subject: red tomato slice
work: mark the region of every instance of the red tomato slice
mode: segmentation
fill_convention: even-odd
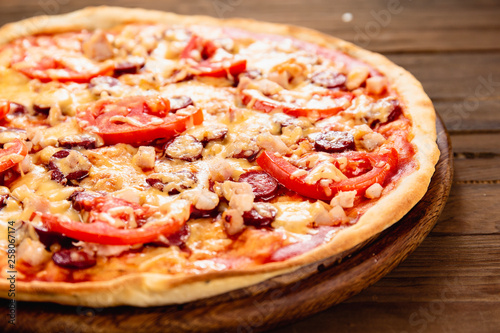
[[[170,108],[170,104],[168,100],[158,96],[135,96],[116,100],[111,99],[99,101],[87,108],[82,110],[78,113],[78,117],[85,122],[84,127],[93,126],[97,127],[97,132],[108,145],[123,143],[128,143],[132,144],[149,142],[159,138],[170,138],[183,132],[190,127],[203,123],[203,115],[202,110],[193,107],[191,112],[187,114],[178,114],[169,113]]]
[[[40,36],[22,39],[13,46],[14,54],[11,67],[32,79],[38,79],[43,82],[57,81],[64,82],[69,82],[86,83],[96,76],[105,75],[112,75],[114,67],[111,62],[96,62],[85,57],[81,51],[81,36],[76,34],[57,39],[47,36]],[[75,43],[68,43],[72,38]]]
[[[288,189],[292,190],[306,197],[323,200],[329,200],[333,198],[338,191],[350,191],[355,190],[360,194],[373,184],[377,183],[382,184],[392,171],[397,165],[398,159],[397,152],[392,148],[389,152],[379,154],[356,152],[339,155],[347,157],[348,161],[356,159],[366,159],[371,163],[372,169],[364,174],[333,183],[327,187],[321,186],[319,182],[311,184],[305,182],[306,174],[295,178],[291,175],[299,169],[290,163],[282,157],[278,156],[271,152],[263,151],[256,160],[260,167],[276,179],[280,183]]]
[[[81,241],[111,245],[128,245],[150,243],[158,240],[160,236],[168,237],[179,230],[185,222],[173,220],[171,224],[167,224],[148,228],[126,229],[119,229],[103,222],[85,223],[73,221],[60,221],[56,216],[44,214],[42,220],[48,230],[56,232]]]
[[[2,99],[1,101],[0,99],[0,120],[2,120],[10,111],[10,102],[7,100]]]
[[[225,61],[218,63],[200,62],[200,65],[195,68],[202,72],[198,76],[221,77],[229,77],[229,75],[235,77],[246,70],[246,60],[236,60],[231,62],[225,63]]]
[[[27,155],[28,151],[27,147],[24,142],[18,139],[14,139],[12,143],[6,148],[0,150],[0,173],[16,165],[22,161],[26,155]]]
[[[331,91],[320,94],[314,94],[322,99],[326,106],[320,108],[308,106],[303,107],[289,103],[280,102],[267,97],[258,91],[253,89],[246,89],[241,92],[242,98],[242,103],[254,109],[268,113],[275,110],[279,110],[286,114],[296,117],[308,117],[314,119],[323,119],[334,115],[346,109],[354,97],[353,93],[337,91]]]
[[[228,77],[232,76],[234,77],[246,70],[246,60],[242,59],[237,59],[229,53],[227,54],[227,58],[220,60],[214,61],[213,57],[219,48],[212,41],[204,39],[194,34],[181,54],[181,58],[186,59],[193,59],[197,51],[202,60],[196,65],[192,67],[198,71],[199,71],[198,76],[221,77]]]
[[[125,225],[132,215],[136,222],[145,223],[147,218],[151,216],[153,211],[146,207],[117,198],[107,197],[97,197],[92,202],[91,209],[87,223],[72,221],[62,221],[54,215],[46,214],[42,214],[42,221],[49,231],[56,232],[78,240],[95,243],[113,245],[130,245],[147,243],[157,241],[160,236],[167,237],[179,231],[186,221],[174,220],[170,223],[151,227],[141,227],[130,229],[123,229],[110,225],[102,215],[104,212],[109,218],[124,221]]]

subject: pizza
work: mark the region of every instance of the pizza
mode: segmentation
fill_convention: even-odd
[[[35,18],[3,26],[0,31],[0,194],[2,297],[8,298],[9,271],[16,270],[16,299],[93,306],[153,306],[187,302],[250,286],[359,246],[402,218],[426,193],[438,156],[434,108],[416,78],[382,56],[309,29],[240,19],[225,20],[136,9],[96,7],[58,16]]]

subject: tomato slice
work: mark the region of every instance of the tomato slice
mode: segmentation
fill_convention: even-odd
[[[296,117],[308,117],[314,119],[323,119],[334,115],[348,108],[354,96],[351,92],[331,91],[313,94],[314,99],[311,100],[307,105],[302,107],[295,104],[277,101],[265,96],[257,90],[253,89],[246,89],[241,92],[242,103],[254,109],[268,113],[277,110],[281,111],[286,114]],[[313,104],[311,104],[316,102],[317,106]]]
[[[85,223],[73,221],[62,221],[53,215],[43,214],[42,220],[48,230],[56,232],[81,241],[101,244],[114,245],[128,245],[150,243],[158,240],[160,236],[168,237],[179,230],[184,223],[173,219],[172,223],[159,226],[133,229],[119,229],[103,222]]]
[[[132,218],[137,224],[146,222],[146,219],[152,215],[153,211],[146,207],[120,199],[111,197],[98,197],[92,200],[91,208],[87,223],[72,221],[63,221],[51,214],[42,214],[42,221],[49,231],[57,232],[71,238],[87,242],[111,245],[128,245],[150,243],[158,240],[160,236],[167,237],[179,231],[185,222],[177,219],[172,220],[171,223],[159,225],[152,227],[142,227],[127,229],[119,228],[109,224],[109,219],[123,221],[125,225]]]
[[[228,77],[232,76],[234,77],[246,70],[246,60],[242,59],[238,59],[229,53],[221,59],[214,59],[214,56],[221,48],[214,44],[212,41],[204,39],[194,34],[181,54],[181,58],[186,59],[192,59],[201,57],[201,60],[195,65],[192,67],[199,73],[195,74],[199,76],[218,77]]]
[[[379,154],[359,152],[352,152],[338,155],[346,157],[348,161],[357,160],[366,160],[370,162],[372,168],[364,174],[333,183],[326,187],[323,186],[318,182],[312,184],[305,182],[306,174],[298,177],[291,176],[297,171],[300,170],[282,157],[268,151],[263,151],[256,160],[260,167],[276,179],[280,183],[288,189],[292,190],[306,197],[323,200],[330,200],[340,191],[349,191],[356,190],[359,194],[375,183],[383,184],[386,179],[396,167],[398,162],[398,158],[396,150],[391,148],[389,151]]]
[[[10,102],[7,100],[1,99],[0,102],[0,120],[2,120],[10,111]]]
[[[11,67],[32,79],[38,79],[43,82],[57,81],[64,82],[88,83],[92,78],[102,75],[112,75],[114,67],[111,62],[98,62],[91,60],[84,56],[81,50],[81,37],[76,34],[71,38],[71,34],[65,37],[66,41],[62,42],[48,36],[41,36],[26,38],[16,42],[13,46],[14,54]]]
[[[8,147],[0,150],[0,173],[14,166],[23,161],[28,152],[26,144],[22,141],[18,139],[14,139],[12,143],[10,143]]]
[[[201,109],[190,107],[183,109],[188,112],[169,113],[170,109],[170,105],[169,100],[158,96],[134,96],[124,98],[119,100],[109,99],[99,101],[85,109],[79,111],[78,116],[83,122],[83,127],[91,126],[96,128],[98,133],[103,139],[105,143],[109,145],[121,143],[127,143],[132,144],[149,142],[159,138],[171,138],[183,132],[190,127],[203,123],[203,113]]]

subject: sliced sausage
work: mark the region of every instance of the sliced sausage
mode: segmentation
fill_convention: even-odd
[[[277,208],[271,204],[267,203],[257,202],[251,210],[244,212],[243,216],[244,224],[258,228],[270,227],[272,222],[274,221],[277,213]]]
[[[180,170],[182,171],[172,172],[173,173],[152,174],[145,180],[149,185],[161,191],[166,192],[169,194],[177,194],[187,189],[195,188],[197,182],[197,178],[191,171],[185,170]]]
[[[193,106],[194,104],[191,98],[187,96],[178,96],[170,98],[169,97],[170,105],[170,112],[174,113],[181,109],[185,108],[189,106]]]
[[[68,180],[80,180],[88,176],[90,169],[92,165],[88,158],[80,152],[73,150],[64,149],[53,154],[49,161],[48,167],[52,172],[51,179],[65,185]]]
[[[116,76],[120,76],[126,74],[137,74],[141,68],[143,68],[145,64],[145,62],[143,58],[139,58],[141,59],[137,59],[134,61],[129,61],[131,60],[120,62],[116,64],[115,63],[113,75]]]
[[[39,238],[39,240],[47,249],[53,244],[57,243],[61,245],[61,247],[66,248],[72,247],[72,243],[77,241],[77,240],[62,235],[62,234],[52,231],[50,231],[42,227],[33,226]]]
[[[58,251],[53,254],[52,259],[56,265],[64,268],[71,269],[84,269],[89,268],[95,266],[97,262],[95,256],[81,250],[73,249],[63,249]]]
[[[190,135],[181,135],[169,141],[165,146],[165,155],[170,158],[174,159],[178,159],[190,162],[201,158],[202,154],[203,147],[202,143],[192,136]]]
[[[82,135],[72,135],[64,137],[58,139],[59,145],[64,148],[70,149],[75,148],[92,149],[96,148],[96,138],[90,135],[84,135],[86,134]]]
[[[353,135],[348,132],[336,131],[330,131],[326,132],[320,133],[315,133],[309,137],[314,141],[314,150],[321,151],[329,153],[337,153],[342,152],[348,150],[355,150],[355,144]]]
[[[313,74],[310,80],[315,84],[322,86],[326,88],[335,88],[344,86],[346,82],[346,76],[340,73],[329,70],[324,71],[319,71]]]
[[[254,194],[257,199],[265,200],[269,200],[275,197],[276,193],[278,189],[278,184],[276,180],[271,176],[264,171],[256,170],[250,170],[241,175],[238,182],[245,182],[251,185]]]

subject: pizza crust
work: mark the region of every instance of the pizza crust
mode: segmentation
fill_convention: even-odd
[[[277,262],[254,268],[190,276],[169,277],[160,274],[142,273],[134,274],[104,282],[87,282],[74,284],[61,282],[28,282],[18,281],[16,287],[17,300],[55,302],[63,304],[101,307],[127,305],[143,307],[184,303],[220,294],[259,283],[270,278],[294,271],[305,265],[340,254],[372,238],[402,218],[423,196],[426,192],[439,157],[439,152],[436,142],[435,112],[431,102],[418,81],[408,72],[381,55],[365,50],[345,41],[305,28],[293,26],[267,23],[246,19],[229,19],[221,20],[204,16],[184,16],[158,11],[112,7],[92,7],[60,16],[41,16],[6,25],[0,29],[0,46],[16,38],[41,33],[55,33],[69,30],[107,28],[126,23],[139,22],[157,22],[173,24],[201,24],[234,27],[253,32],[275,34],[294,37],[298,39],[341,51],[374,67],[388,78],[391,86],[406,106],[405,116],[412,119],[413,142],[416,148],[415,158],[419,165],[417,170],[401,179],[395,188],[381,199],[361,217],[356,224],[337,233],[331,241],[311,251],[283,262]],[[0,281],[1,296],[6,299],[9,287],[8,281]]]

